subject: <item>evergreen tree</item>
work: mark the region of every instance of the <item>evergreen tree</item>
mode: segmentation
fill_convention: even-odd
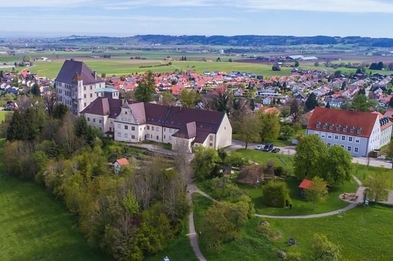
[[[150,70],[145,76],[138,84],[138,85],[135,89],[135,97],[136,101],[141,102],[149,102],[153,100],[153,94],[155,91],[155,81],[153,73]]]
[[[313,93],[311,93],[308,97],[305,103],[306,110],[309,111],[313,110],[318,104],[316,95]]]

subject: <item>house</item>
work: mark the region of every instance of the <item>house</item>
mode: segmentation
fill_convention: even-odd
[[[96,93],[96,89],[105,87],[105,82],[99,77],[95,71],[94,72],[82,62],[71,59],[65,61],[56,78],[55,83],[58,101],[66,105],[74,115],[78,115],[83,110],[98,97],[98,93]]]
[[[161,105],[150,103],[130,103],[125,102],[121,109],[120,115],[114,120],[115,128],[114,138],[116,141],[133,142],[151,141],[172,144],[172,149],[177,150],[181,148],[185,148],[191,152],[193,145],[199,145],[215,149],[227,147],[231,145],[232,139],[232,128],[226,113],[213,111],[202,110],[172,106]]]
[[[122,100],[111,98],[113,97],[99,97],[91,103],[82,111],[81,110],[81,115],[84,115],[89,126],[92,126],[100,130],[105,136],[109,137],[113,137],[114,131],[114,121],[120,113],[122,104]]]
[[[115,173],[116,174],[117,174],[121,171],[122,167],[129,165],[129,163],[128,159],[124,158],[119,158],[121,159],[117,159],[113,164],[113,169]]]
[[[328,146],[339,145],[347,150],[354,156],[368,156],[370,152],[380,148],[383,143],[381,140],[381,124],[378,115],[374,113],[340,110],[330,108],[330,109],[317,107],[314,110],[307,126],[306,135],[318,135]],[[386,132],[390,132],[391,136],[391,128],[387,128]]]
[[[226,147],[231,145],[232,139],[232,128],[226,113],[220,112],[186,108],[175,106],[169,106],[150,103],[124,103],[120,100],[109,97],[99,97],[80,113],[85,116],[88,125],[98,128],[105,136],[113,136],[115,141],[119,141],[136,143],[146,141],[151,141],[172,144],[172,149],[176,150],[184,147],[190,152],[193,145],[199,145],[215,149]]]

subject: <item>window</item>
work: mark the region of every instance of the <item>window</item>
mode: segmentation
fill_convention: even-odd
[[[127,115],[127,111],[125,111],[126,116]]]
[[[84,107],[88,106],[86,105],[88,104],[84,103]]]
[[[90,121],[90,118],[88,116],[87,121]]]
[[[348,137],[348,141],[351,142],[353,141],[353,137]]]
[[[331,145],[331,143],[327,143],[328,147],[332,146]]]
[[[166,139],[166,135],[164,135],[164,139]]]
[[[97,119],[93,118],[93,122],[96,122],[96,120]]]
[[[86,94],[84,94],[84,98],[86,98]]]
[[[92,94],[90,94],[90,98],[92,98]]]
[[[156,136],[156,140],[159,140],[159,136]]]
[[[125,133],[124,135],[125,136],[123,137],[128,139],[128,133]]]
[[[332,135],[328,135],[328,139],[332,139]]]
[[[159,127],[156,127],[156,132],[159,132]]]
[[[133,130],[131,131],[135,131],[135,127],[133,125],[131,129]]]
[[[352,151],[352,150],[351,146],[348,146],[347,149],[348,151]]]
[[[338,137],[340,136],[336,135],[334,136],[335,140],[338,140],[340,138]]]
[[[164,133],[166,130],[166,128],[163,128]]]
[[[345,136],[342,136],[341,138],[344,142],[345,140]]]
[[[355,141],[356,143],[360,143],[360,139],[356,139]]]
[[[344,148],[344,145],[341,145],[342,148]]]
[[[149,128],[151,127],[147,126],[147,130],[151,129]]]
[[[130,136],[133,138],[131,139],[135,139],[135,135]]]
[[[118,123],[117,128],[121,129],[121,124],[119,124]]]
[[[99,123],[102,123],[102,120],[100,118]]]
[[[358,147],[355,147],[354,150],[355,153],[358,153],[359,151]]]
[[[90,90],[92,90],[92,86],[90,86]]]
[[[85,85],[83,89],[86,91],[86,87]]]
[[[120,137],[121,137],[121,132],[117,132],[117,136]]]
[[[209,138],[211,142],[212,140],[213,142],[213,136],[211,134]]]
[[[172,140],[172,136],[169,136],[169,140]]]
[[[214,145],[211,143],[209,143],[209,146],[212,147]]]
[[[125,125],[124,127],[127,131],[128,129],[128,125]]]
[[[152,130],[154,131],[154,126],[152,126]]]
[[[325,133],[321,133],[321,137],[324,138],[325,138]]]

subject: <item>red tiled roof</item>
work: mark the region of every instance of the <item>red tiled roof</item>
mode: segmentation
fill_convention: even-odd
[[[118,159],[116,162],[121,166],[125,166],[129,164],[129,163],[128,159],[124,158],[120,158],[122,159]]]
[[[313,182],[312,180],[304,179],[298,187],[302,189],[308,189]]]
[[[334,109],[330,108],[322,108],[316,107],[313,112],[310,120],[308,124],[307,129],[318,131],[323,131],[331,133],[337,133],[347,135],[363,137],[370,137],[375,123],[378,118],[378,115],[373,113],[352,111]]]

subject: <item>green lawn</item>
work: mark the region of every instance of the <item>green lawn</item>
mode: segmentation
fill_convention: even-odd
[[[250,195],[255,206],[256,213],[260,214],[269,215],[281,215],[285,216],[294,215],[302,215],[315,214],[333,211],[344,207],[348,205],[348,203],[340,199],[339,195],[345,192],[356,192],[357,188],[357,185],[355,181],[352,181],[340,187],[336,188],[330,190],[329,195],[325,202],[315,204],[315,210],[312,206],[312,203],[307,201],[299,196],[300,191],[298,187],[299,183],[296,178],[292,177],[287,177],[286,182],[290,190],[290,195],[293,205],[292,209],[286,208],[274,208],[265,206],[262,202],[262,187],[254,187],[243,185],[239,186],[243,189]]]
[[[318,233],[327,235],[328,239],[334,243],[340,245],[342,256],[341,261],[388,261],[392,260],[392,254],[391,243],[393,240],[393,229],[390,222],[393,218],[393,209],[379,206],[373,207],[365,207],[361,206],[342,214],[324,218],[308,219],[267,219],[273,228],[279,230],[283,235],[282,239],[274,244],[285,250],[289,249],[285,242],[291,237],[295,238],[297,242],[296,248],[306,256],[310,253],[310,246],[312,243],[312,234]],[[259,220],[254,220],[254,227],[256,227]]]
[[[33,260],[47,261],[60,260],[65,261],[112,260],[97,250],[90,248],[83,237],[79,232],[76,221],[74,216],[68,213],[62,204],[37,184],[20,180],[6,176],[2,165],[0,168],[0,260],[16,261]],[[1,140],[0,148],[4,145],[4,140]]]
[[[276,255],[278,250],[282,250],[287,251],[291,248],[287,244],[288,239],[292,237],[296,239],[297,245],[291,250],[296,250],[302,254],[302,260],[310,260],[306,258],[311,254],[310,246],[312,243],[312,237],[314,233],[318,233],[326,235],[331,242],[340,245],[341,249],[341,261],[388,261],[392,260],[391,242],[393,241],[393,229],[390,224],[393,217],[393,209],[379,206],[369,207],[360,206],[356,208],[338,215],[323,218],[307,219],[276,219],[254,218],[249,220],[241,232],[242,238],[236,241],[225,244],[218,249],[213,249],[208,247],[209,238],[204,237],[202,232],[200,239],[200,247],[207,260],[228,260],[228,256],[232,260],[266,260],[270,261],[279,260]],[[204,230],[203,214],[212,203],[208,200],[199,195],[194,195],[194,200],[196,215],[196,228],[198,232]],[[273,242],[255,230],[262,220],[267,220],[270,224],[270,229],[281,233],[281,237]]]
[[[241,156],[242,157],[248,160],[251,160],[260,164],[265,164],[270,161],[274,162],[277,166],[282,166],[286,168],[292,168],[293,161],[293,157],[288,155],[285,155],[285,150],[283,151],[284,155],[283,154],[267,152],[256,150],[252,148],[248,149],[241,149],[231,152],[232,154]]]
[[[6,116],[6,114],[10,113],[12,112],[6,111],[0,111],[0,123],[4,121]]]

